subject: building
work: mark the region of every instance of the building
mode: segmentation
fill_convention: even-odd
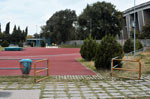
[[[150,1],[147,2],[136,6],[135,5],[135,9],[136,25],[136,31],[139,31],[141,34],[142,28],[142,27],[146,25],[146,24],[150,24]],[[134,7],[133,7],[131,8],[130,8],[126,10],[123,12],[124,16],[124,18],[125,22],[124,20],[125,25],[122,31],[121,39],[126,39],[130,38],[131,34],[130,35],[131,31],[135,30],[134,29]]]
[[[50,46],[50,37],[49,39],[41,38],[30,38],[32,39],[27,39],[26,44],[27,45],[29,45],[33,47],[40,47],[41,46],[41,42],[44,41],[45,41],[46,45],[49,46]]]

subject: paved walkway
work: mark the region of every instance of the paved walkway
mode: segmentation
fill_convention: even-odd
[[[149,97],[150,99],[150,76],[146,76],[141,78],[143,79],[141,80],[128,80],[124,81],[108,80],[91,80],[75,81],[77,80],[69,81],[64,81],[66,80],[60,81],[50,81],[33,84],[28,84],[30,83],[24,84],[23,84],[15,82],[11,83],[12,82],[1,82],[0,85],[0,90],[35,90],[35,91],[40,89],[41,90],[41,94],[40,95],[41,99],[94,99],[101,98],[99,99],[112,98],[119,98],[142,97]],[[23,94],[27,94],[26,92]],[[2,98],[0,98],[0,99],[4,99]],[[37,99],[36,97],[35,99]]]

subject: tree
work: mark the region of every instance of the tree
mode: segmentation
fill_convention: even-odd
[[[10,31],[10,23],[9,21],[6,25],[5,34],[11,34],[9,33]]]
[[[91,34],[88,36],[89,37],[84,40],[84,44],[81,46],[81,50],[80,51],[81,55],[85,60],[89,61],[94,60],[96,53],[97,45],[96,40],[94,40],[91,36]]]
[[[58,43],[58,44],[62,42],[66,42],[65,41],[74,39],[74,36],[75,32],[74,28],[72,24],[77,20],[77,18],[76,14],[74,10],[66,9],[67,10],[62,10],[57,12],[53,14],[51,18],[48,21],[47,19],[46,26],[43,26],[42,29],[42,36],[45,36],[46,38],[50,37],[52,42]]]
[[[125,53],[128,53],[134,51],[134,44],[133,40],[129,39],[125,42],[123,49]],[[136,50],[140,50],[139,49],[143,48],[143,46],[141,42],[137,39],[136,40]]]
[[[142,31],[144,38],[150,39],[150,25],[145,25],[144,27],[143,25]]]
[[[2,33],[1,30],[1,23],[0,26],[0,33]]]
[[[128,39],[125,43],[123,47],[123,49],[125,53],[129,53],[129,52],[133,51],[134,47],[133,45],[134,45],[133,41],[130,39]]]
[[[79,17],[78,19],[79,27],[79,34],[81,39],[85,39],[89,34],[91,31],[92,37],[93,37],[97,39],[101,39],[103,37],[107,34],[112,34],[110,35],[117,36],[115,35],[120,34],[120,30],[122,29],[123,25],[123,14],[119,11],[115,9],[115,6],[110,3],[102,2],[98,2],[91,5],[87,5],[87,6],[83,11]]]
[[[95,65],[96,69],[106,69],[110,70],[111,68],[111,59],[118,56],[119,59],[122,59],[123,55],[123,50],[121,46],[116,40],[113,36],[109,35],[105,35],[107,36],[103,37],[99,45],[98,44],[97,52],[95,58]],[[119,67],[121,67],[121,62],[116,61],[115,63],[114,61],[114,65],[119,64]]]

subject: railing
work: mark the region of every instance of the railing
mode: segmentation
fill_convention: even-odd
[[[48,78],[49,76],[49,60],[48,59],[45,59],[41,60],[35,61],[34,66],[34,81],[35,83],[40,82],[40,81]],[[47,63],[47,65],[46,66],[48,67],[40,70],[37,70],[37,64],[43,62],[46,61]],[[38,80],[37,79],[37,74],[41,72],[45,72],[43,71],[47,71],[47,76]]]
[[[119,59],[113,58],[112,60],[111,69],[112,78],[114,75],[114,70],[118,70],[127,71],[134,72],[138,72],[138,78],[130,78],[133,79],[141,79],[141,64],[140,59],[136,60],[123,59]],[[121,68],[117,68],[116,69],[117,65],[114,66],[114,61],[122,61],[133,62],[137,62],[139,64],[139,68],[137,69],[133,69]],[[129,78],[130,77],[118,76],[117,77],[125,78]]]

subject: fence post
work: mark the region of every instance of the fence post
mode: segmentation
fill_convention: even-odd
[[[34,64],[34,82],[36,82],[36,64]]]
[[[112,58],[111,64],[111,68],[112,78],[113,76],[113,60]]]
[[[139,81],[141,77],[141,63],[139,59]]]

